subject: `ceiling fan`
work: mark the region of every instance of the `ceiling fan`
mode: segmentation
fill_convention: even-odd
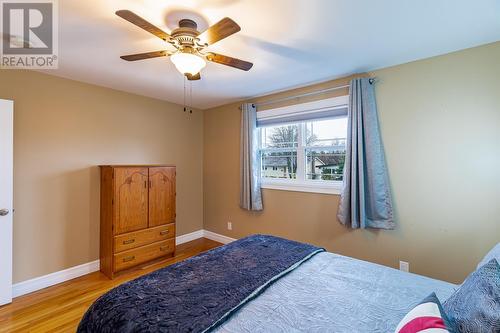
[[[225,18],[210,27],[205,31],[201,33],[197,30],[197,25],[195,21],[188,19],[183,19],[179,21],[179,28],[175,29],[169,34],[129,10],[118,10],[116,15],[156,36],[175,47],[176,51],[173,52],[166,50],[157,51],[121,56],[121,58],[128,61],[134,61],[159,57],[169,56],[178,70],[190,80],[197,80],[201,79],[200,72],[206,65],[205,59],[209,61],[247,71],[252,68],[253,64],[249,62],[223,55],[207,51],[206,48],[211,45],[241,30],[239,25],[229,18]]]

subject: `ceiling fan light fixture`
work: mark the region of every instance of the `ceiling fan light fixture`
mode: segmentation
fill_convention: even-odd
[[[117,10],[116,15],[142,29],[154,35],[173,47],[178,50],[174,53],[167,50],[155,51],[121,56],[120,58],[127,61],[133,61],[163,57],[170,57],[179,72],[186,76],[188,80],[192,81],[201,79],[200,71],[206,66],[206,61],[232,67],[240,70],[247,71],[251,69],[253,65],[252,63],[235,58],[211,52],[205,52],[207,47],[240,31],[240,26],[230,18],[226,17],[211,26],[203,32],[199,33],[197,24],[194,20],[184,18],[178,21],[179,27],[172,30],[170,34],[166,32],[129,10]]]
[[[194,75],[198,74],[206,65],[206,61],[202,58],[198,56],[191,53],[177,52],[170,57],[171,60],[176,67],[178,71],[185,75],[187,74]]]

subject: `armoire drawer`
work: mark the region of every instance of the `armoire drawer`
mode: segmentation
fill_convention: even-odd
[[[114,255],[114,270],[115,272],[146,262],[174,252],[175,250],[175,239],[169,239],[171,240],[162,241],[130,250],[119,253]]]
[[[160,226],[146,229],[142,230],[119,235],[114,237],[114,252],[117,253],[145,245],[175,237],[175,224],[169,224]]]

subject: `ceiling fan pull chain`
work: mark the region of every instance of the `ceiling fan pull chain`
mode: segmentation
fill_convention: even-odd
[[[187,110],[186,103],[186,78],[183,74],[183,98],[184,112],[188,111]]]
[[[192,114],[193,97],[192,94],[192,81],[189,82],[190,88],[190,114]]]

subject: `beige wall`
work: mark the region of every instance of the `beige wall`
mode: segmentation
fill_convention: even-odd
[[[203,219],[202,198],[203,113],[195,110],[193,114],[184,113],[181,106],[161,101],[38,73],[15,70],[2,70],[0,74],[0,98],[14,100],[14,201],[15,208],[14,227],[14,283],[98,259],[99,235],[99,171],[96,165],[103,164],[138,163],[167,163],[177,165],[177,235],[185,234],[202,228]]]
[[[240,116],[237,103],[204,111],[204,228],[231,237],[240,237],[254,233],[269,233],[323,246],[331,251],[395,267],[400,260],[410,261],[410,271],[459,284],[482,257],[500,238],[500,42],[489,45],[376,71],[370,74],[378,78],[376,93],[382,133],[393,191],[398,226],[394,231],[348,230],[335,221],[339,196],[272,190],[263,190],[265,211],[258,213],[245,212],[238,207],[239,193],[239,126]],[[342,85],[345,80],[323,83],[321,87]],[[226,221],[233,221],[233,231],[226,230]],[[313,90],[318,87],[308,87],[299,91]],[[279,94],[284,97],[295,92]],[[277,97],[270,96],[256,101]]]
[[[253,233],[269,233],[321,245],[331,251],[396,267],[400,259],[410,261],[410,269],[418,273],[459,283],[491,246],[500,240],[500,107],[500,42],[485,46],[377,71],[371,74],[379,78],[376,88],[380,119],[394,197],[398,226],[395,231],[347,230],[335,221],[339,196],[271,190],[264,190],[264,213],[249,213],[239,209],[239,112],[237,103],[187,115],[178,105],[34,72],[12,70],[0,71],[0,98],[15,100],[14,187],[15,214],[14,223],[14,281],[18,282],[98,259],[99,189],[98,164],[139,163],[169,163],[178,165],[178,235],[203,228],[233,237],[240,237]],[[303,92],[345,84],[348,78],[299,89]],[[261,101],[294,94],[298,91],[290,91],[256,100]],[[233,231],[226,230],[226,222],[233,221]]]

